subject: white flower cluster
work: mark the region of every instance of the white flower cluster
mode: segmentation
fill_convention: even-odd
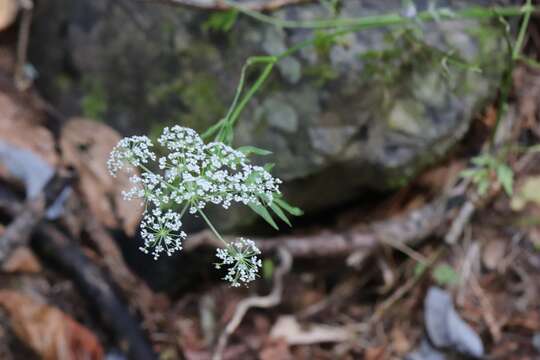
[[[259,269],[262,265],[261,260],[256,256],[261,253],[253,241],[248,239],[240,238],[240,239],[230,244],[225,248],[220,248],[216,250],[216,257],[222,261],[215,264],[216,269],[220,269],[222,267],[228,267],[227,274],[223,279],[230,282],[232,287],[238,287],[242,284],[247,284],[256,279]]]
[[[141,234],[145,244],[139,248],[144,252],[151,254],[156,260],[164,251],[168,256],[182,249],[182,242],[187,236],[181,229],[181,218],[185,211],[180,214],[171,210],[165,211],[161,209],[179,206],[193,214],[204,209],[208,203],[220,205],[227,209],[233,202],[248,205],[270,205],[279,191],[280,180],[274,177],[262,167],[251,164],[245,154],[219,142],[204,143],[200,136],[192,129],[177,126],[163,130],[158,142],[168,153],[158,159],[152,149],[153,143],[145,136],[136,136],[122,139],[113,150],[108,161],[108,168],[113,175],[125,167],[129,170],[134,167],[141,169],[141,175],[131,175],[130,180],[134,187],[122,193],[126,199],[141,199],[145,207],[145,214],[141,223]],[[262,263],[257,257],[260,252],[251,240],[241,239],[222,249],[218,249],[217,256],[221,261],[216,267],[230,266],[226,278],[234,286],[254,280]],[[148,162],[156,160],[163,174],[155,174]]]
[[[186,238],[186,233],[180,230],[182,224],[180,219],[180,215],[172,211],[163,212],[159,208],[145,214],[141,223],[141,235],[144,240],[144,245],[138,249],[147,254],[151,253],[157,261],[162,252],[166,252],[170,257],[174,252],[182,250],[182,240]]]
[[[144,136],[131,136],[133,137],[124,138],[115,146],[110,155],[107,165],[111,175],[115,176],[118,171],[127,166],[129,170],[131,165],[133,167],[138,167],[146,163],[150,160],[155,160],[156,156],[150,149],[152,147],[152,143],[148,137]]]
[[[169,155],[159,158],[160,168],[165,170],[164,178],[170,189],[170,199],[179,204],[189,201],[191,214],[205,207],[207,203],[219,204],[227,208],[234,202],[246,204],[258,203],[261,197],[267,204],[272,201],[274,194],[279,193],[280,180],[273,177],[263,167],[251,165],[244,154],[220,142],[213,142],[205,144],[196,132],[191,129],[178,126],[171,128],[165,128],[158,141],[170,151]]]

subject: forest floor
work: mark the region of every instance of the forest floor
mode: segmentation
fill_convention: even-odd
[[[140,213],[119,200],[124,179],[111,180],[104,166],[108,152],[119,136],[104,124],[78,119],[65,119],[30,86],[21,91],[12,81],[17,66],[12,45],[0,49],[0,240],[12,245],[8,248],[0,247],[0,359],[16,359],[123,359],[126,352],[134,359],[353,359],[426,359],[463,358],[463,353],[483,354],[490,359],[540,359],[540,151],[522,150],[540,143],[540,70],[520,64],[514,71],[514,84],[508,110],[501,123],[511,143],[520,146],[504,152],[514,175],[512,195],[507,194],[490,171],[486,195],[479,199],[472,183],[452,181],[489,142],[497,123],[497,105],[489,103],[477,116],[467,136],[444,161],[422,172],[413,183],[394,193],[372,197],[334,215],[323,225],[307,224],[280,239],[282,246],[275,245],[272,260],[265,263],[263,276],[250,288],[232,289],[222,282],[209,280],[175,294],[156,293],[127,266],[113,233],[134,233]],[[326,256],[314,248],[288,246],[293,243],[323,240],[345,246],[346,255]],[[376,245],[354,246],[344,241],[355,236],[376,239]],[[67,199],[57,215],[51,214],[50,205],[63,196]],[[208,233],[192,234],[194,244],[206,244]],[[36,192],[36,201],[20,200],[32,189]],[[186,252],[205,251],[193,244]]]

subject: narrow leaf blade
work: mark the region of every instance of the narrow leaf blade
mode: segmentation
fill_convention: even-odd
[[[273,219],[271,215],[265,207],[260,204],[252,203],[248,204],[248,206],[256,213],[260,216],[275,229],[279,230],[278,226],[277,225]]]

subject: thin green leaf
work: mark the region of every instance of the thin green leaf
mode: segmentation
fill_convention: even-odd
[[[303,211],[299,208],[291,205],[281,198],[274,198],[273,201],[274,202],[280,207],[286,211],[290,214],[294,216],[299,216],[303,215]]]
[[[207,129],[201,136],[201,138],[206,139],[209,137],[210,137],[220,130],[220,129],[225,121],[225,119],[222,119]]]
[[[508,166],[504,164],[500,164],[497,168],[497,177],[499,181],[503,187],[507,195],[511,196],[513,192],[513,178],[514,174],[511,168]]]
[[[272,152],[268,150],[259,148],[254,146],[243,146],[236,149],[241,152],[245,155],[256,154],[254,155],[264,156],[272,154]]]
[[[474,176],[477,172],[477,169],[467,169],[460,172],[460,177],[465,178],[470,178]]]
[[[291,227],[292,227],[292,225],[289,220],[285,214],[278,205],[274,202],[273,201],[270,205],[270,207],[276,215],[288,225]]]
[[[276,163],[268,163],[263,166],[264,170],[267,170],[265,171],[269,172],[274,168],[275,164]]]
[[[216,31],[227,32],[233,27],[236,22],[238,15],[238,11],[235,9],[223,12],[216,12],[210,15],[207,21],[203,23],[203,29],[206,31],[210,30],[211,31]]]
[[[277,225],[273,219],[271,215],[265,207],[260,204],[251,203],[247,205],[256,213],[260,216],[275,229],[279,230],[278,226]]]

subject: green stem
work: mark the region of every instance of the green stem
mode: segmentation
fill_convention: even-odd
[[[215,228],[208,218],[207,217],[202,210],[199,209],[198,211],[201,216],[214,234],[215,234],[217,238],[223,242],[225,246],[229,246],[229,245],[223,238]]]
[[[527,0],[526,4],[523,8],[524,15],[523,19],[516,43],[513,49],[512,56],[512,60],[517,60],[520,56],[526,32],[530,19],[532,13],[536,10],[531,4],[531,0]]]
[[[275,64],[276,60],[274,60],[267,64],[263,70],[263,71],[259,77],[255,82],[250,88],[246,94],[242,99],[232,114],[229,119],[229,123],[231,127],[234,126],[235,123],[240,114],[250,100],[263,84],[269,76]]]
[[[437,21],[447,19],[483,19],[502,16],[514,16],[523,14],[532,9],[520,6],[496,6],[488,9],[480,7],[474,7],[454,12],[446,8],[424,11],[419,13],[414,17],[405,17],[398,13],[393,13],[355,18],[342,18],[300,21],[294,20],[286,20],[260,13],[235,2],[228,0],[223,0],[224,3],[234,8],[244,14],[259,21],[279,27],[286,28],[323,29],[343,27],[361,27],[362,29],[395,25],[400,25],[418,21]],[[532,11],[537,11],[533,6]]]
[[[226,4],[251,17],[260,21],[281,27],[290,28],[324,29],[329,28],[338,28],[333,32],[323,35],[328,39],[333,39],[350,33],[372,28],[400,25],[421,21],[438,21],[448,19],[484,19],[505,16],[515,16],[525,14],[524,23],[528,21],[532,12],[538,11],[536,7],[531,6],[529,0],[526,6],[498,6],[487,9],[479,7],[475,7],[453,12],[445,8],[436,10],[431,10],[418,13],[416,17],[411,18],[403,16],[397,13],[362,17],[358,18],[344,18],[308,21],[292,21],[280,19],[250,10],[243,6],[229,0],[223,0]],[[227,117],[211,128],[213,132],[219,128],[217,139],[222,139],[225,129],[233,127],[239,116],[247,104],[267,79],[276,63],[285,58],[294,54],[307,47],[313,46],[317,38],[313,37],[296,44],[282,53],[275,56],[257,57],[249,58],[243,69],[255,63],[266,63],[267,65],[243,98],[239,100],[245,81],[245,74],[244,69],[231,107],[228,112]],[[523,40],[524,30],[517,42],[520,48]]]
[[[180,213],[180,218],[182,218],[188,208],[190,204],[191,203],[187,202],[186,203],[182,209]]]
[[[531,0],[527,0],[525,5],[521,8],[524,15],[520,28],[516,42],[511,50],[511,55],[508,68],[505,73],[502,81],[500,98],[495,125],[491,134],[491,139],[490,144],[492,148],[496,145],[495,142],[498,130],[502,121],[501,121],[506,112],[507,105],[511,86],[512,86],[512,74],[517,60],[519,60],[521,56],[521,52],[525,36],[529,23],[531,14],[537,9],[531,5]]]

